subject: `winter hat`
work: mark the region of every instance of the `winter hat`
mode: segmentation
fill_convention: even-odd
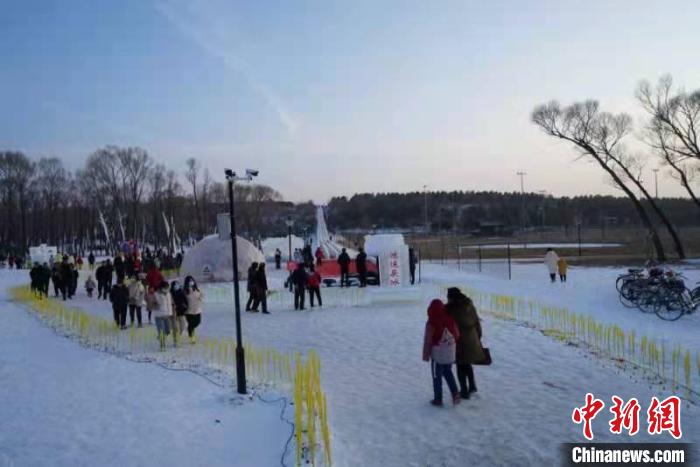
[[[447,289],[447,298],[453,300],[463,296],[463,295],[460,289],[456,287],[452,287]]]

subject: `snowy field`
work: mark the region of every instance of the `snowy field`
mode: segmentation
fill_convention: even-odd
[[[242,466],[278,466],[291,428],[280,419],[281,403],[271,404],[236,397],[231,388],[222,388],[191,372],[176,372],[148,363],[139,363],[81,347],[73,341],[58,335],[23,308],[7,301],[6,287],[25,279],[26,272],[21,275],[1,270],[0,306],[3,324],[0,328],[0,397],[3,401],[0,423],[0,467],[49,466],[188,466],[199,465]]]
[[[322,361],[322,383],[329,399],[335,466],[375,466],[548,465],[558,464],[558,444],[582,440],[581,427],[570,422],[572,408],[583,404],[585,393],[590,391],[608,404],[613,393],[625,399],[636,396],[644,406],[652,396],[668,395],[661,387],[651,386],[643,377],[620,370],[611,361],[595,358],[582,349],[560,343],[532,329],[483,315],[485,344],[491,348],[495,363],[490,367],[475,367],[479,393],[459,406],[437,409],[427,404],[432,396],[429,365],[420,360],[426,304],[440,285],[468,285],[476,289],[536,299],[615,322],[626,328],[632,327],[699,349],[698,316],[687,316],[672,324],[620,306],[613,283],[620,269],[592,268],[571,268],[569,284],[550,284],[541,265],[519,265],[512,281],[457,270],[451,266],[423,265],[423,285],[406,294],[410,301],[369,305],[364,293],[343,290],[346,297],[324,290],[334,306],[302,312],[290,311],[288,292],[281,291],[285,300],[270,299],[272,315],[243,313],[244,339],[254,345],[285,350],[317,350]],[[231,303],[210,299],[206,305],[200,333],[210,336],[233,336],[234,324]],[[697,407],[683,403],[684,442],[697,442],[700,425]],[[92,313],[108,317],[112,314],[108,303],[85,298],[81,291],[76,304]],[[607,432],[608,413],[593,422],[597,442],[628,441],[627,437],[614,436]],[[669,436],[653,437],[640,433],[632,441],[673,441]],[[272,269],[270,283],[279,289],[284,276]],[[280,442],[269,444],[282,447],[284,428],[270,421],[272,433],[280,430]],[[698,278],[698,271],[689,268],[685,275]],[[266,427],[260,435],[269,440]],[[248,465],[275,465],[263,462]],[[269,418],[280,415],[273,410]]]

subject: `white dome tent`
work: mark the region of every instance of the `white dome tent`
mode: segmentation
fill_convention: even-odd
[[[232,257],[230,240],[222,240],[215,234],[206,237],[189,249],[184,256],[181,268],[181,277],[192,276],[199,282],[233,282]],[[239,279],[247,279],[247,270],[252,262],[265,262],[264,255],[249,241],[237,235],[237,247]]]

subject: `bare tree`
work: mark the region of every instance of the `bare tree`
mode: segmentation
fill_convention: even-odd
[[[148,176],[152,163],[148,154],[144,149],[137,147],[131,147],[127,148],[117,148],[116,154],[121,166],[120,170],[126,199],[131,206],[131,219],[129,219],[129,227],[134,239],[138,234],[137,229],[139,214],[139,207],[146,188],[148,183]]]
[[[613,115],[599,111],[599,104],[595,101],[586,101],[581,103],[576,103],[562,109],[557,102],[539,106],[532,113],[532,121],[547,134],[574,144],[579,150],[582,157],[588,157],[595,161],[627,196],[635,207],[642,222],[648,230],[655,249],[657,258],[662,261],[667,259],[657,230],[640,200],[626,182],[631,182],[638,187],[645,197],[651,199],[636,175],[632,172],[635,160],[626,153],[622,147],[621,141],[631,130],[631,118],[625,114]],[[672,236],[679,256],[684,257],[683,248],[667,218],[665,224]]]
[[[58,239],[57,221],[63,217],[59,215],[60,207],[67,201],[66,198],[69,186],[69,174],[64,167],[60,159],[56,158],[41,158],[37,164],[37,172],[35,181],[40,203],[40,211],[44,219],[39,224],[42,228],[43,235],[41,237],[51,244],[55,244]]]
[[[35,171],[35,164],[21,152],[8,151],[0,153],[0,186],[3,192],[3,204],[8,220],[16,219],[15,208],[19,211],[20,233],[19,239],[15,228],[16,222],[7,222],[5,236],[10,242],[26,248],[28,239],[27,232],[27,217],[28,207],[30,203],[29,196],[31,181]]]
[[[203,230],[202,227],[202,219],[198,195],[198,180],[201,167],[198,161],[194,158],[191,158],[186,161],[187,168],[185,175],[192,188],[193,199],[193,203],[197,219],[198,233],[201,234]]]
[[[697,135],[700,130],[700,90],[687,94],[681,90],[673,91],[673,82],[671,76],[663,76],[654,88],[644,80],[639,86],[636,93],[637,99],[649,116],[645,140],[655,153],[671,170],[672,176],[677,179],[690,196],[696,206],[700,209],[700,201],[691,184],[700,167],[700,149]]]

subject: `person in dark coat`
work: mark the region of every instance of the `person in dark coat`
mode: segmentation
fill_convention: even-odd
[[[472,392],[477,392],[472,364],[483,361],[485,357],[481,343],[482,331],[479,318],[473,302],[456,287],[452,287],[447,290],[447,312],[457,323],[460,335],[457,344],[456,356],[458,381],[460,386],[460,397],[467,400]]]
[[[357,256],[356,257],[356,269],[359,276],[360,283],[360,287],[366,287],[367,283],[367,254],[365,253],[363,248],[360,248]]]
[[[260,305],[262,302],[262,314],[269,314],[267,307],[267,295],[268,287],[265,269],[265,263],[260,263],[256,272],[255,273],[255,278],[253,286],[254,290],[254,301],[252,307],[252,311],[257,312]]]
[[[62,298],[65,301],[69,295],[69,291],[72,280],[72,273],[71,266],[68,262],[68,259],[65,255],[63,261],[60,265],[59,268],[60,281],[61,287],[60,289]]]
[[[247,271],[247,291],[249,295],[246,304],[245,311],[251,311],[251,307],[255,300],[255,287],[256,275],[258,268],[258,262],[253,262]]]
[[[105,264],[104,275],[104,291],[103,297],[106,301],[108,297],[107,294],[112,288],[113,274],[114,269],[110,260],[108,259]]]
[[[49,285],[51,281],[51,275],[52,277],[51,270],[46,262],[39,268],[39,283],[40,291],[39,289],[40,294],[47,298],[49,293]]]
[[[95,256],[93,252],[90,252],[88,259],[89,269],[92,270],[94,269],[95,261]]]
[[[75,295],[77,289],[79,276],[79,272],[77,268],[73,265],[70,265],[71,272],[69,290],[69,298],[71,298],[72,299]]]
[[[413,248],[409,248],[409,263],[410,281],[413,286],[415,283],[415,276],[417,259],[416,256],[415,251]]]
[[[345,248],[343,248],[341,253],[338,257],[337,261],[340,267],[341,274],[340,281],[340,286],[342,287],[348,285],[349,267],[350,263],[350,258]]]
[[[282,256],[281,252],[279,248],[278,247],[275,251],[275,253],[274,257],[276,270],[280,270],[281,268],[281,256]]]
[[[114,270],[117,275],[117,281],[124,281],[126,274],[126,266],[124,260],[121,255],[117,255],[114,260]]]
[[[109,298],[112,304],[114,321],[117,326],[121,329],[126,329],[126,321],[129,297],[129,292],[127,287],[123,281],[119,281],[110,289]]]
[[[303,263],[298,263],[296,268],[292,275],[292,281],[294,288],[294,302],[295,310],[304,310],[305,294],[306,286],[308,279]]]
[[[39,288],[38,284],[39,278],[39,264],[35,262],[33,266],[30,270],[30,288],[33,293],[38,293]]]
[[[53,284],[54,291],[54,295],[56,298],[60,295],[59,294],[61,288],[60,279],[59,269],[59,265],[55,264],[54,264],[51,270],[51,280]]]
[[[185,316],[188,309],[188,304],[187,297],[183,288],[179,282],[176,280],[171,282],[170,286],[173,309],[175,316],[174,323],[175,321],[174,332],[181,335],[186,327],[186,320]]]

